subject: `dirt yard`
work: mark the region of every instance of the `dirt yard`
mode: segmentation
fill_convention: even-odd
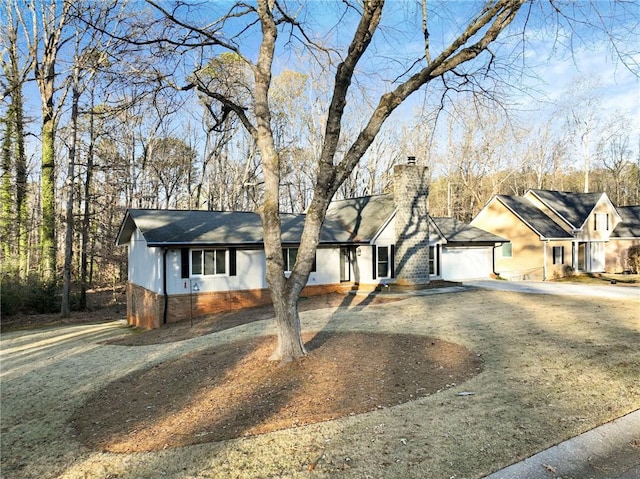
[[[177,478],[234,477],[437,477],[476,478],[603,422],[640,408],[640,350],[640,300],[620,301],[470,290],[461,292],[399,297],[326,297],[301,303],[301,317],[311,355],[299,363],[282,367],[267,363],[274,330],[268,307],[151,332],[137,332],[103,314],[101,322],[4,332],[1,341],[2,478],[83,477]]]

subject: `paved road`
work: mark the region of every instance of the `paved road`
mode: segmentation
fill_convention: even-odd
[[[578,479],[640,479],[640,409],[625,416],[554,446],[523,461],[491,474],[483,479],[548,479],[555,478]]]
[[[512,281],[490,280],[473,280],[469,281],[465,281],[463,285],[487,289],[539,294],[548,294],[578,296],[601,297],[615,299],[640,298],[640,287],[619,284],[593,285],[587,285],[566,283],[531,281]]]

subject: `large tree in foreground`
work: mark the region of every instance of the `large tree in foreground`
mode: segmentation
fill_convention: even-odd
[[[232,114],[238,117],[255,142],[260,152],[264,174],[264,197],[259,209],[263,224],[268,283],[274,303],[278,333],[278,344],[271,359],[290,361],[306,354],[297,309],[299,296],[308,279],[326,212],[333,195],[349,176],[374,140],[386,120],[412,93],[433,83],[445,89],[468,89],[478,85],[481,80],[494,75],[494,69],[500,64],[493,47],[497,39],[509,31],[523,39],[528,16],[526,11],[516,28],[508,29],[523,6],[529,12],[539,5],[521,0],[494,0],[473,4],[476,9],[465,24],[448,27],[441,16],[432,24],[433,11],[424,0],[416,11],[422,16],[421,49],[413,59],[404,57],[397,64],[400,70],[390,74],[385,82],[382,73],[363,79],[357,75],[371,65],[373,53],[368,51],[376,38],[395,34],[394,27],[380,28],[383,15],[397,15],[399,4],[406,8],[414,3],[404,2],[386,6],[384,0],[370,0],[362,2],[341,2],[343,23],[333,31],[330,25],[322,37],[305,28],[311,4],[271,0],[258,0],[255,5],[243,2],[235,3],[217,19],[208,18],[206,26],[196,25],[188,19],[203,18],[178,2],[169,10],[166,3],[148,0],[165,18],[182,30],[184,36],[173,34],[154,39],[159,43],[181,48],[202,48],[206,63],[206,52],[226,50],[238,55],[252,72],[251,99],[245,102],[225,89],[212,89],[196,81],[188,87],[196,87],[219,105],[221,117]],[[323,141],[318,162],[314,167],[316,172],[313,197],[309,205],[296,263],[289,277],[284,274],[279,200],[280,196],[282,161],[275,142],[271,97],[273,76],[283,57],[278,55],[279,50],[297,40],[336,73],[326,117]],[[358,82],[374,82],[379,77],[378,96],[358,133],[348,140],[346,148],[340,144],[345,141],[343,127],[346,104]],[[340,35],[350,28],[352,32],[342,52],[339,44],[332,48],[321,48],[316,38],[328,39],[328,32]],[[435,25],[439,36],[450,40],[434,46],[430,34]],[[260,28],[251,41],[240,38],[255,26]],[[564,14],[554,2],[549,7],[564,19]],[[468,15],[473,5],[466,3],[460,14]],[[321,24],[327,17],[319,14],[314,23]],[[343,19],[355,17],[356,21],[351,24]],[[154,40],[147,38],[138,41],[147,44]],[[381,42],[375,49],[379,52],[384,49]],[[235,26],[236,35],[228,33]],[[395,57],[386,66],[396,63]],[[254,50],[243,50],[248,45]]]

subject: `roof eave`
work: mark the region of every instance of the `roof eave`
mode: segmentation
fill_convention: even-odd
[[[127,209],[125,216],[119,228],[118,233],[116,237],[115,244],[117,246],[123,246],[129,243],[133,229],[128,235],[126,241],[123,241],[122,235],[125,233],[125,227],[128,221],[132,222],[135,228],[135,220],[131,216],[130,211],[131,210]]]
[[[544,234],[538,230],[513,209],[505,202],[501,200],[499,196],[496,196],[495,199],[499,201],[506,208],[513,214],[518,218],[528,227],[542,239],[544,238]]]

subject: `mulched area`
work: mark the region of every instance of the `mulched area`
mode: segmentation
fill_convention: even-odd
[[[255,435],[385,408],[426,396],[469,379],[482,370],[482,358],[461,346],[425,336],[397,334],[319,332],[305,334],[308,357],[283,365],[268,360],[275,346],[275,337],[261,337],[232,343],[193,353],[130,375],[109,385],[92,396],[74,415],[71,422],[77,438],[91,449],[115,452],[150,451]]]
[[[91,449],[115,452],[151,451],[260,434],[372,411],[414,400],[466,381],[482,370],[482,358],[464,347],[434,338],[413,335],[366,333],[340,333],[325,331],[303,335],[309,355],[295,362],[283,365],[268,360],[275,346],[275,337],[259,337],[218,346],[135,372],[95,393],[73,416],[70,422],[76,438]],[[107,344],[132,347],[175,342],[217,332],[257,321],[271,319],[274,315],[271,305],[224,313],[168,325],[152,331],[138,330]],[[111,291],[103,291],[92,296],[93,311],[73,313],[70,318],[60,319],[59,315],[19,315],[3,319],[2,330],[121,320],[127,315],[123,288]],[[402,300],[397,295],[373,294],[332,294],[300,298],[298,310],[302,312],[326,308],[358,308]],[[430,285],[436,287],[449,285],[443,282]]]

